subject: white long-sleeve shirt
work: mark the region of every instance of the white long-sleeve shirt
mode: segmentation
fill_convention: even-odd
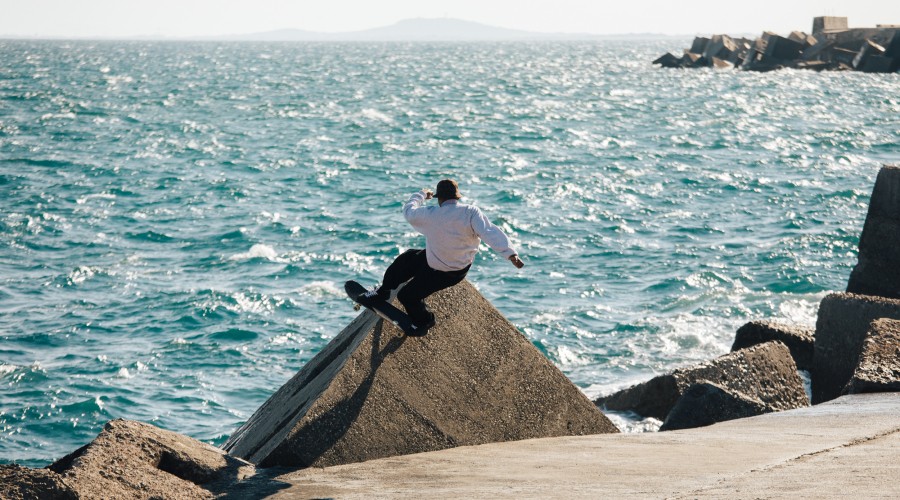
[[[426,254],[428,266],[439,271],[451,271],[460,270],[472,264],[478,250],[479,240],[483,241],[490,247],[506,259],[517,254],[506,234],[499,228],[491,223],[488,219],[477,207],[458,203],[458,200],[447,200],[440,206],[425,206],[425,192],[421,191],[412,195],[403,207],[403,212],[407,221],[426,238]]]

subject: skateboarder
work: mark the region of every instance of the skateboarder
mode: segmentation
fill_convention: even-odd
[[[435,325],[435,315],[427,309],[424,299],[433,293],[456,284],[464,279],[473,262],[481,240],[519,269],[524,266],[506,235],[496,226],[476,207],[460,203],[461,196],[456,182],[447,178],[439,182],[434,193],[426,189],[412,195],[403,207],[403,213],[407,221],[426,238],[425,249],[411,249],[398,256],[385,272],[381,286],[370,291],[360,297],[361,301],[387,300],[392,290],[409,281],[397,296],[410,318],[422,335]],[[437,196],[438,206],[425,206],[425,201]]]

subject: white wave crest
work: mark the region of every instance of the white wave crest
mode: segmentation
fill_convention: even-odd
[[[387,115],[381,112],[371,108],[361,110],[361,115],[368,119],[389,123],[393,121],[393,119]]]
[[[116,199],[116,195],[109,193],[96,193],[94,194],[90,194],[76,199],[76,204],[80,205],[84,204],[88,201],[94,199],[99,199],[114,200]]]
[[[315,297],[334,296],[343,296],[344,294],[343,290],[338,287],[335,283],[328,281],[314,281],[304,285],[298,289],[298,294]]]
[[[603,413],[607,416],[620,431],[624,433],[632,433],[657,432],[662,424],[660,420],[651,417],[643,418],[635,413],[631,412],[620,412],[604,411]]]
[[[278,254],[274,248],[265,244],[254,244],[247,252],[239,253],[231,256],[228,260],[238,261],[249,260],[259,258],[271,261],[272,262],[286,262],[286,259],[279,258]]]
[[[99,270],[96,268],[85,266],[80,266],[68,274],[67,278],[70,283],[75,285],[80,284],[93,277],[94,277]]]
[[[263,315],[272,313],[276,309],[282,306],[286,302],[283,298],[275,296],[270,296],[263,294],[246,294],[242,292],[228,292],[216,293],[197,306],[206,311],[214,311],[219,309],[223,309],[237,314],[250,313]]]

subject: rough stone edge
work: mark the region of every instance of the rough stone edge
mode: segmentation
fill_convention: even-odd
[[[850,380],[842,391],[841,395],[884,392],[900,392],[900,321],[884,318],[872,321],[863,344],[856,370]]]
[[[814,352],[814,328],[768,320],[755,320],[745,324],[737,330],[734,341],[731,348],[731,352],[776,340],[785,344],[793,357],[798,369],[808,371],[812,368]]]

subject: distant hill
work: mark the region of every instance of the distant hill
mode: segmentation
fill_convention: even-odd
[[[475,22],[448,18],[418,18],[403,20],[388,26],[359,31],[335,33],[329,33],[292,29],[237,35],[203,37],[204,40],[249,41],[505,41],[528,40],[588,40],[615,39],[684,38],[652,34],[602,35],[582,33],[577,34],[565,33],[543,33],[497,27]]]

